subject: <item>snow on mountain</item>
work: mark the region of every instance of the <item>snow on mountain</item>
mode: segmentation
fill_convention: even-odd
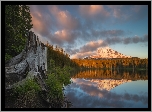
[[[102,47],[98,48],[96,52],[98,54],[89,56],[91,58],[131,58],[131,56],[127,56],[114,50],[109,47]]]

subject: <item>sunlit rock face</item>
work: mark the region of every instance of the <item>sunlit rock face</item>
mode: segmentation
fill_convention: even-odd
[[[109,47],[101,47],[97,49],[97,55],[93,55],[89,57],[91,58],[131,58],[131,56],[127,56],[118,52],[114,50]]]
[[[97,83],[98,88],[102,90],[104,89],[109,91],[117,86],[127,82],[131,82],[131,80],[123,79],[119,80],[109,79],[102,79],[104,80],[96,79],[92,79],[91,82]]]

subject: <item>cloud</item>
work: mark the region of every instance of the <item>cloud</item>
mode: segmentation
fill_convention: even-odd
[[[100,16],[100,20],[102,18],[103,19],[107,18],[109,16],[109,12],[105,10],[103,5],[80,5],[79,8],[80,14],[84,16],[85,17],[93,17],[93,18],[98,16],[99,18]]]
[[[68,13],[70,12],[66,10],[64,11],[59,9],[58,6],[49,6],[49,10],[50,12],[54,17],[57,21],[57,24],[59,28],[63,29],[64,27],[64,29],[73,30],[79,28],[81,24],[80,24],[78,19],[70,15],[72,14]]]
[[[143,18],[148,16],[148,6],[144,5],[107,5],[107,7],[112,11],[110,11],[112,15],[112,17],[113,17],[119,21],[117,22],[126,21],[130,21],[130,20],[132,21],[139,20]]]
[[[118,22],[129,20],[127,19],[130,18],[131,13],[129,12],[130,11],[125,9],[129,9],[127,5],[108,5],[108,8],[110,8],[111,16],[112,17],[115,19],[115,23],[118,19],[119,21]]]
[[[122,41],[122,39],[118,37],[114,37],[110,38],[106,38],[106,40],[104,42],[110,45],[118,43],[121,43]]]
[[[92,30],[91,32],[92,36],[94,36],[99,37],[97,36],[106,37],[121,36],[125,34],[126,33],[122,30]]]
[[[100,12],[103,8],[103,6],[97,5],[81,5],[79,6],[80,10],[80,14],[81,12],[82,14],[92,16],[97,14],[100,13]]]
[[[80,48],[80,53],[91,51],[93,51],[97,49],[97,48],[102,46],[106,46],[103,42],[102,40],[99,40],[95,41],[91,41],[87,43],[85,43],[87,44],[81,47]]]
[[[105,30],[107,31],[103,30],[105,31],[101,31],[101,36],[107,36],[105,37],[111,36],[109,37],[114,36],[120,36],[124,34],[124,31],[120,30]]]
[[[80,51],[78,50],[80,49],[73,49],[73,50],[70,48],[66,48],[66,52],[68,52],[70,54],[75,54]]]
[[[124,44],[128,44],[131,43],[132,39],[129,37],[125,38],[124,38],[123,42]]]
[[[143,38],[140,39],[141,42],[148,42],[148,35],[146,33],[143,37]]]
[[[39,38],[43,37],[43,38],[47,38],[50,43],[52,44],[56,44],[62,47],[65,43],[74,44],[75,40],[81,35],[80,31],[74,30],[81,26],[78,19],[75,18],[71,16],[69,12],[66,10],[64,11],[59,9],[58,6],[31,6],[30,4],[32,20],[33,25],[33,29],[32,29],[36,34],[42,36]],[[45,39],[41,39],[43,40]]]
[[[94,55],[97,53],[93,52],[89,51],[90,52],[85,52],[81,53],[79,52],[71,56],[71,59],[74,59],[83,58],[87,56]]]
[[[149,42],[148,41],[147,37],[148,39],[148,35],[145,35],[141,37],[134,35],[136,36],[123,38],[117,37],[107,38],[103,41],[110,45],[120,43],[128,44],[133,43],[145,42]]]
[[[116,18],[120,18],[123,14],[123,11],[120,9],[124,6],[120,5],[108,5],[109,8],[111,8],[113,16]]]
[[[41,12],[36,11],[31,13],[32,19],[33,28],[35,32],[37,32],[43,36],[47,36],[49,34],[49,30],[51,27],[51,22],[52,22],[50,17],[48,17],[50,16],[46,14],[44,17],[43,14],[39,13]]]
[[[51,40],[51,43],[56,44],[57,44],[61,47],[65,45],[66,44],[70,45],[74,44],[76,40],[80,34],[80,33],[76,31],[71,31],[67,30],[63,29],[65,30],[60,30],[55,32],[54,34],[50,34],[48,38]]]
[[[139,12],[140,11],[142,6],[140,5],[134,5],[132,8],[133,11],[135,12]]]
[[[72,42],[77,39],[74,39],[77,37],[78,33],[77,32],[73,32],[68,30],[62,30],[60,31],[56,31],[54,34],[54,38],[59,39],[57,40],[61,40],[67,42],[74,43]]]
[[[132,39],[134,43],[138,43],[140,40],[141,39],[137,36],[133,37]]]
[[[146,42],[148,42],[148,35],[147,34],[145,35],[141,37],[140,37],[136,35],[132,37],[127,37],[122,40],[124,44],[136,43],[143,42],[141,43]]]

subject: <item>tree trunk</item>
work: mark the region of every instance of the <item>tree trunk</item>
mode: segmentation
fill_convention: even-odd
[[[28,73],[33,73],[28,75],[31,78],[35,78],[33,77],[34,75],[38,82],[38,83],[42,88],[42,89],[46,90],[46,88],[44,82],[44,78],[39,78],[41,77],[45,77],[41,75],[46,75],[43,73],[45,69],[46,71],[47,69],[47,47],[42,43],[41,43],[34,33],[30,31],[29,33],[27,42],[25,47],[23,51],[18,55],[14,57],[9,61],[5,64],[5,77],[6,77],[5,81],[5,85],[6,89],[10,89],[14,87],[14,85],[15,85],[20,82],[24,82],[23,78],[24,79],[26,79]],[[37,69],[39,68],[43,68],[43,70],[41,69]]]

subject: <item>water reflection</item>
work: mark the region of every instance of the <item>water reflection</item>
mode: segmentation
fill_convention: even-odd
[[[94,71],[89,70],[91,71],[82,71],[77,74],[71,78],[71,79],[73,83],[70,85],[65,87],[65,91],[64,91],[66,96],[71,102],[73,106],[71,107],[74,108],[148,108],[148,80],[144,80],[148,77],[143,74],[137,74],[136,77],[137,77],[136,79],[134,75],[131,75],[134,76],[131,81],[131,76],[125,77],[122,77],[125,79],[119,79],[118,77],[114,79],[115,78],[106,78],[110,76],[107,76],[100,73],[104,72],[102,73],[106,73],[108,72],[98,71],[100,70]],[[139,76],[143,79],[141,80],[137,80],[140,77]],[[132,81],[135,80],[136,80],[138,81]],[[122,73],[125,74],[127,73]]]
[[[147,74],[146,70],[138,71],[130,71],[124,70],[126,71],[111,70],[105,70],[99,69],[97,70],[92,70],[78,71],[72,72],[72,78],[83,78],[98,79],[121,79],[136,80],[148,80],[148,72]]]
[[[102,79],[104,80],[96,79],[92,79],[91,82],[96,82],[98,84],[98,88],[103,89],[105,89],[109,91],[110,90],[114,88],[115,88],[115,87],[127,82],[131,82],[131,80],[123,79],[119,80],[109,79]]]

